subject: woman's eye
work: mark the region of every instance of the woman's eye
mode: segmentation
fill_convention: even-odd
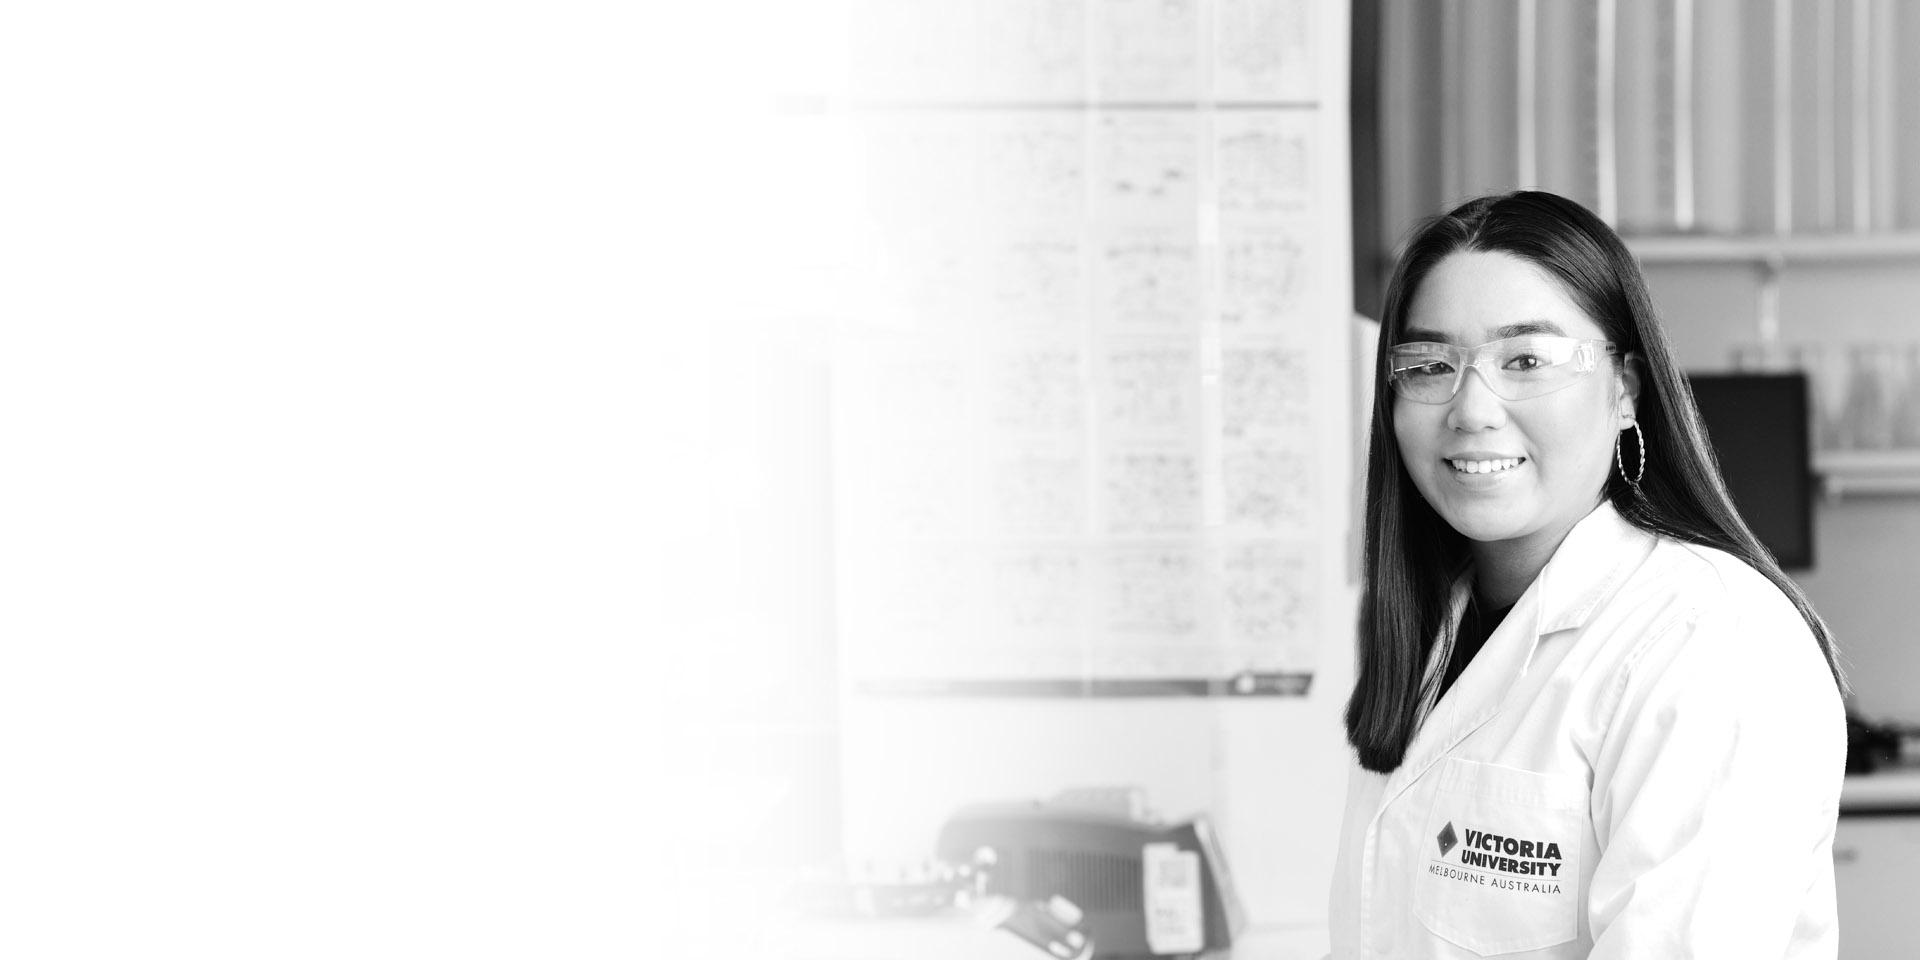
[[[1403,373],[1410,376],[1442,376],[1451,375],[1452,369],[1450,365],[1443,361],[1430,361],[1401,368]]]
[[[1507,369],[1522,371],[1532,371],[1547,365],[1545,360],[1535,355],[1529,354],[1524,354],[1509,359],[1506,364]]]

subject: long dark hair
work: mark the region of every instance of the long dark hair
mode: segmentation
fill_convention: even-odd
[[[1346,712],[1347,736],[1366,769],[1385,773],[1398,767],[1413,736],[1432,641],[1447,624],[1451,586],[1467,563],[1467,543],[1424,501],[1402,464],[1393,426],[1393,398],[1387,379],[1387,358],[1421,282],[1443,257],[1461,251],[1501,252],[1524,260],[1554,276],[1574,303],[1601,326],[1623,359],[1631,352],[1645,361],[1636,414],[1646,445],[1644,473],[1638,491],[1611,470],[1605,493],[1624,519],[1640,528],[1681,541],[1709,545],[1741,559],[1779,587],[1805,619],[1844,694],[1846,686],[1829,633],[1801,590],[1783,572],[1736,512],[1722,479],[1691,394],[1655,314],[1639,265],[1613,230],[1580,204],[1548,192],[1524,191],[1475,199],[1419,225],[1406,246],[1386,291],[1374,371],[1373,413],[1366,492],[1364,583],[1360,610],[1357,679]]]

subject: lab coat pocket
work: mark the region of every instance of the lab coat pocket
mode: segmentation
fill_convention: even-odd
[[[1587,792],[1583,777],[1548,774],[1448,757],[1443,763],[1423,839],[1426,856],[1417,861],[1413,902],[1414,915],[1434,934],[1482,956],[1542,949],[1574,939],[1578,933],[1580,854],[1587,821]]]

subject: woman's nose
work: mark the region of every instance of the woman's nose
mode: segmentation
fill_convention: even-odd
[[[1467,368],[1451,402],[1447,420],[1452,429],[1467,431],[1485,429],[1501,425],[1505,418],[1504,402],[1496,395],[1486,374],[1476,365]]]

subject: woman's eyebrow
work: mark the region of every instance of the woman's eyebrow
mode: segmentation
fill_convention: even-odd
[[[1534,319],[1501,326],[1494,333],[1494,339],[1502,339],[1515,336],[1541,334],[1564,336],[1564,329],[1557,324],[1545,319]]]
[[[1501,326],[1493,330],[1489,340],[1497,340],[1515,336],[1542,334],[1560,336],[1565,336],[1564,328],[1549,320],[1542,318],[1522,321]],[[1455,338],[1447,333],[1427,328],[1407,327],[1402,330],[1397,342],[1422,342],[1455,343]]]

